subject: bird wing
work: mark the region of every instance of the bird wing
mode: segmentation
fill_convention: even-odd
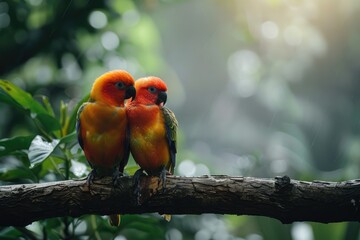
[[[81,147],[82,148],[84,147],[84,143],[82,138],[81,129],[81,123],[80,116],[82,112],[88,103],[86,102],[87,103],[83,103],[79,108],[77,113],[76,128],[77,137],[79,144]]]
[[[177,134],[178,122],[174,114],[171,110],[166,107],[162,107],[161,109],[165,122],[167,139],[169,147],[171,160],[171,164],[170,166],[171,172],[172,174],[176,163],[177,141]]]

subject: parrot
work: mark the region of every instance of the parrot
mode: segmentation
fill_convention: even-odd
[[[122,175],[125,165],[127,164],[130,152],[129,145],[129,134],[128,121],[126,116],[125,99],[135,98],[136,92],[134,85],[134,78],[127,72],[123,70],[114,70],[105,73],[97,78],[94,82],[91,90],[89,100],[81,105],[77,114],[76,130],[79,144],[83,151],[88,162],[92,169],[87,179],[88,187],[94,177],[113,176],[113,182],[116,183],[118,176]],[[110,215],[110,224],[117,227],[120,223],[120,215]]]
[[[162,182],[163,190],[165,189],[166,175],[173,174],[176,161],[177,145],[176,147],[178,122],[174,114],[171,110],[164,106],[167,100],[167,87],[164,81],[157,77],[152,76],[139,79],[135,81],[135,87],[137,94],[136,98],[126,103],[126,112],[128,117],[130,133],[130,150],[134,159],[140,168],[134,175],[136,190],[138,201],[140,192],[139,179],[144,170],[149,176],[158,176]],[[170,220],[170,214],[163,217],[168,221]]]

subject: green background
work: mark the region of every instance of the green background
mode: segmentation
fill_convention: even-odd
[[[85,100],[94,80],[105,71],[121,68],[128,71],[136,78],[151,75],[160,76],[169,86],[167,106],[174,111],[180,124],[176,175],[197,176],[207,174],[221,174],[260,177],[287,175],[294,179],[338,181],[359,178],[360,134],[360,4],[357,0],[333,1],[260,0],[256,1],[234,0],[147,0],[69,1],[15,0],[0,2],[0,78],[7,81],[0,82],[0,184],[32,183],[81,178],[87,175],[90,169],[76,141],[74,130],[76,110],[80,103]],[[202,240],[243,239],[250,240],[273,239],[359,239],[359,223],[322,224],[306,222],[283,225],[279,221],[263,217],[204,214],[199,216],[174,216],[169,224],[157,214],[125,215],[119,228],[110,227],[105,216],[84,216],[78,219],[64,218],[43,220],[22,228],[9,227],[0,229],[0,239],[55,239],[68,237],[74,239],[191,239]],[[126,171],[131,175],[136,169],[136,165],[131,158]]]

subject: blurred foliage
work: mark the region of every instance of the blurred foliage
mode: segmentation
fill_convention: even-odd
[[[178,163],[175,174],[190,176],[209,174],[227,174],[262,177],[270,177],[283,174],[303,180],[344,180],[359,177],[360,141],[360,97],[359,73],[360,53],[359,4],[356,0],[342,1],[329,5],[327,1],[273,1],[168,0],[48,1],[39,0],[9,1],[0,0],[0,78],[8,81],[0,81],[0,139],[0,184],[33,183],[86,177],[90,169],[77,143],[74,132],[76,111],[80,104],[86,100],[93,80],[104,72],[112,69],[121,68],[131,72],[135,78],[147,75],[158,75],[166,81],[169,87],[169,104],[176,114],[180,124]],[[359,239],[359,223],[340,223],[334,224],[298,223],[284,225],[275,220],[262,217],[205,215],[197,216],[175,216],[169,224],[155,214],[123,215],[120,228],[110,228],[106,217],[90,216],[47,219],[22,228],[0,228],[1,239],[137,239],[245,239],[250,240],[273,239]],[[126,169],[128,174],[133,174],[137,167],[132,159]]]

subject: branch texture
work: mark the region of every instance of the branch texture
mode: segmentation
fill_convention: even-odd
[[[324,223],[346,221],[360,221],[359,209],[360,205],[360,180],[354,180],[343,182],[331,182],[317,181],[309,182],[293,180],[286,176],[267,179],[244,177],[218,176],[186,177],[168,176],[166,183],[166,189],[162,189],[162,185],[157,177],[143,177],[141,181],[141,192],[140,205],[134,194],[133,178],[129,177],[121,177],[118,187],[113,186],[110,178],[97,179],[88,187],[85,180],[74,180],[47,183],[0,186],[0,207],[1,211],[0,226],[23,226],[35,221],[47,218],[68,216],[77,217],[86,214],[108,215],[112,213],[131,214],[149,213],[154,212],[172,214],[198,214],[207,213],[266,216],[277,219],[284,223],[290,223],[296,221],[311,221]]]

